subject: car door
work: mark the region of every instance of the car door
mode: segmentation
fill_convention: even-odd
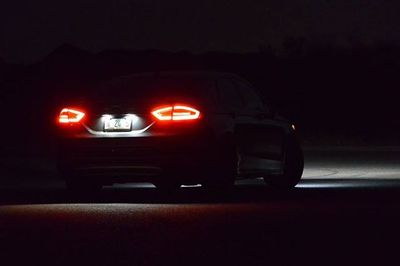
[[[243,106],[243,102],[231,79],[227,78],[219,78],[216,80],[217,84],[217,94],[218,104],[216,107],[216,115],[214,123],[214,127],[216,131],[216,135],[223,139],[222,141],[226,140],[227,136],[234,136],[235,123],[237,114]]]
[[[273,118],[272,113],[269,109],[263,102],[261,98],[250,84],[243,80],[234,78],[233,82],[243,102],[242,108],[239,108],[235,120],[235,136],[240,156],[239,165],[239,174],[243,176],[247,176],[275,174],[281,173],[282,169],[284,145],[286,134],[288,130],[287,122],[279,121]]]

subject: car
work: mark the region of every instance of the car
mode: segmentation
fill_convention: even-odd
[[[233,186],[236,179],[255,178],[263,178],[270,186],[281,189],[293,188],[301,179],[304,163],[303,155],[294,126],[287,120],[278,115],[271,107],[264,103],[257,90],[248,82],[236,74],[204,71],[189,71],[185,72],[164,72],[138,73],[112,79],[80,92],[61,106],[57,119],[58,159],[58,169],[68,188],[89,190],[116,183],[137,182],[151,182],[158,188],[169,190],[178,188],[182,185],[201,184],[206,187],[225,189]]]

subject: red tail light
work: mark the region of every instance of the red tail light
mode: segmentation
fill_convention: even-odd
[[[63,108],[65,109],[62,109],[59,115],[58,122],[63,124],[68,123],[76,123],[80,122],[85,115],[85,113],[81,111],[79,111],[75,109]]]
[[[159,120],[175,120],[173,121],[192,120],[199,119],[200,117],[200,111],[196,110],[196,109],[186,105],[172,105],[170,106],[165,106],[157,108],[153,111],[152,110],[152,115],[155,117]]]

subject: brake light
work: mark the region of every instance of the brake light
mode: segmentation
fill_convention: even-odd
[[[153,111],[152,110],[152,115],[158,119],[163,121],[168,120],[180,121],[185,120],[192,120],[199,119],[200,117],[200,111],[196,110],[196,109],[186,105],[174,105],[170,106],[165,106],[157,108]]]
[[[59,115],[59,120],[58,118],[59,123],[65,124],[66,123],[76,123],[80,122],[85,115],[85,113],[74,109],[65,108],[63,109],[62,109]]]

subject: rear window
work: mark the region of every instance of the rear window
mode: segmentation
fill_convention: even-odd
[[[119,99],[129,98],[130,100],[135,99],[140,100],[153,98],[189,98],[206,103],[210,103],[215,102],[216,95],[215,88],[215,81],[211,79],[199,78],[194,78],[156,77],[125,77],[112,80],[96,87],[92,93],[95,97]]]

